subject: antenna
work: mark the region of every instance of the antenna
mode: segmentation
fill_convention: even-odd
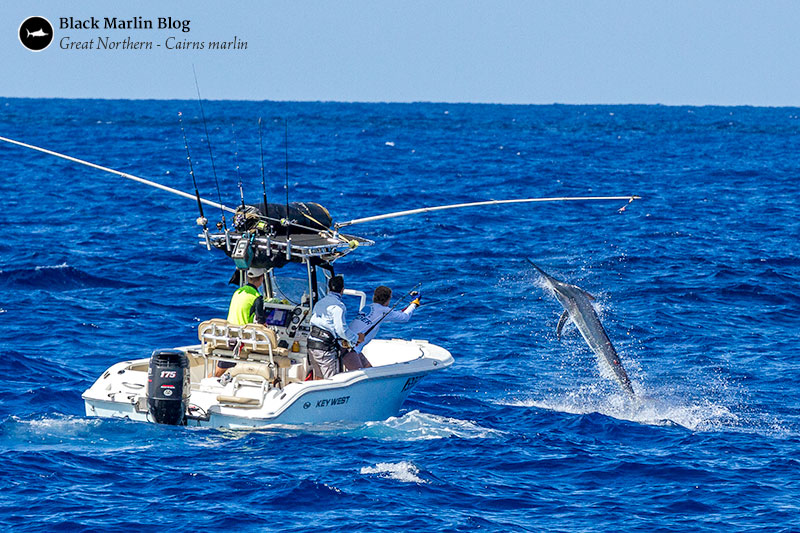
[[[207,227],[207,220],[204,215],[202,204],[197,185],[189,150],[188,143],[182,121],[182,113],[178,111],[178,118],[184,141],[187,154],[187,159],[189,163],[190,172],[195,190],[195,196],[196,198],[200,216],[197,220],[197,224],[202,226],[208,250],[211,250],[210,240]]]

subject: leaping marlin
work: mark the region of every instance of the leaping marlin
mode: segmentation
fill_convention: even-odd
[[[26,30],[27,34],[27,37],[43,37],[49,35],[49,34],[45,32],[43,31],[45,30],[41,29],[33,32]]]
[[[561,316],[557,328],[557,334],[560,338],[562,330],[567,321],[571,319],[586,342],[596,355],[607,362],[622,388],[630,394],[635,395],[629,378],[621,363],[620,359],[590,302],[595,299],[588,293],[576,286],[559,281],[550,276],[529,259],[528,260],[541,275],[565,310]]]

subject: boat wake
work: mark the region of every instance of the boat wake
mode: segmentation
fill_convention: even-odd
[[[360,436],[385,440],[414,441],[449,438],[472,439],[478,439],[493,438],[504,433],[500,431],[482,427],[474,422],[425,413],[415,410],[398,417],[393,417],[384,421],[367,423],[356,431]]]
[[[91,437],[101,421],[68,415],[52,414],[34,419],[23,419],[16,416],[11,416],[0,422],[0,439],[9,443],[25,443],[26,449],[53,448],[60,448],[68,445],[69,441],[73,439],[77,442]]]

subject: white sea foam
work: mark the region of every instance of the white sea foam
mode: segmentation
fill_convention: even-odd
[[[30,420],[16,419],[23,427],[27,426],[31,430],[38,433],[56,433],[61,435],[68,434],[75,434],[83,432],[88,427],[94,427],[100,424],[100,420],[95,418],[86,418],[69,415],[57,416]]]
[[[360,474],[375,474],[382,478],[391,479],[406,483],[412,483],[423,484],[428,483],[425,479],[421,478],[419,468],[412,463],[407,461],[403,461],[395,463],[378,463],[374,466],[370,467],[361,467]]]
[[[65,262],[59,265],[50,265],[36,266],[35,269],[37,271],[49,269],[58,269],[69,268],[69,265]]]
[[[393,417],[381,422],[369,422],[359,431],[366,431],[368,436],[391,440],[414,441],[456,437],[464,439],[491,438],[504,433],[497,430],[482,427],[474,422],[424,413],[415,410],[398,417]]]
[[[331,434],[348,435],[353,437],[392,441],[414,441],[451,438],[473,439],[490,438],[505,434],[506,432],[483,427],[474,422],[424,413],[415,410],[398,417],[392,417],[386,420],[361,423],[350,423],[334,422],[325,424],[303,425],[290,425],[276,424],[250,431],[269,435],[291,435],[314,434],[327,435]],[[221,430],[234,439],[247,435],[249,431],[233,430]]]

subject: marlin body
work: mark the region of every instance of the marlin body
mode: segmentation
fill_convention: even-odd
[[[48,35],[50,35],[42,29],[31,32],[27,30],[27,36],[30,37],[44,37]]]
[[[600,321],[598,316],[591,302],[595,298],[588,293],[576,286],[559,281],[549,275],[531,261],[528,260],[541,275],[565,310],[561,316],[557,328],[557,334],[560,338],[562,330],[568,319],[573,322],[584,339],[596,355],[608,363],[621,387],[629,394],[635,395],[629,378],[621,363],[620,359]]]

